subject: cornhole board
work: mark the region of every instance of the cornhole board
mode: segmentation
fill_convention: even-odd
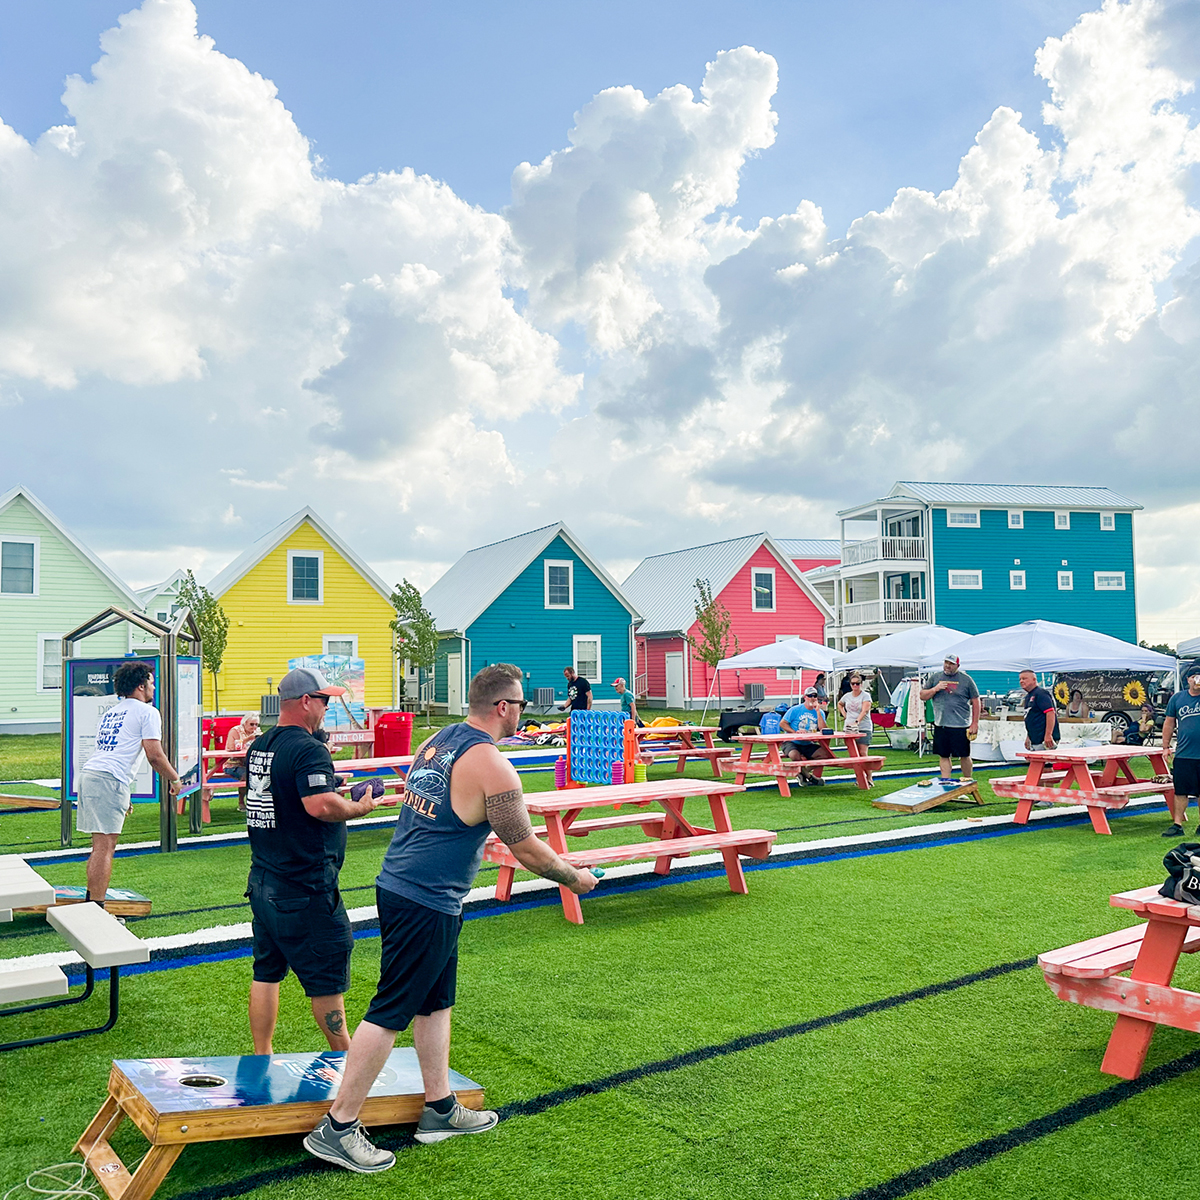
[[[116,916],[142,916],[150,914],[152,906],[151,899],[129,889],[109,888],[106,894],[104,906],[107,911]],[[55,905],[66,905],[84,903],[87,899],[87,886],[55,885]],[[40,905],[18,908],[13,911],[44,913],[48,905]]]
[[[41,796],[26,796],[11,794],[0,794],[0,806],[15,808],[59,809],[60,803],[58,799]]]
[[[939,778],[915,784],[872,801],[873,807],[890,811],[913,814],[921,812],[952,800],[968,803],[984,804],[976,780],[942,782]]]
[[[83,1157],[110,1200],[149,1200],[187,1144],[310,1132],[331,1106],[341,1081],[345,1055],[339,1052],[113,1061],[106,1100],[73,1149]],[[414,1049],[394,1049],[362,1108],[361,1118],[368,1127],[418,1122],[424,1106],[424,1087]],[[125,1117],[132,1121],[152,1145],[136,1171],[131,1174],[110,1144],[110,1136]],[[449,1083],[464,1107],[482,1109],[484,1088],[452,1070]]]

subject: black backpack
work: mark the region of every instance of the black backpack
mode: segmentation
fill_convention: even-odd
[[[1200,904],[1200,843],[1182,843],[1169,851],[1162,861],[1169,874],[1168,878],[1159,890],[1164,897],[1190,904]]]

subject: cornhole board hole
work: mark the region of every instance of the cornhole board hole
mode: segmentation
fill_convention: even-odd
[[[58,799],[41,796],[25,796],[13,794],[0,794],[0,806],[14,808],[59,809],[60,803]]]
[[[890,811],[913,814],[918,813],[950,801],[983,804],[976,781],[942,781],[935,779],[915,784],[872,801],[874,807]]]
[[[104,906],[107,911],[115,916],[143,916],[151,914],[152,900],[130,889],[110,888],[106,894]],[[88,899],[86,886],[55,885],[55,905],[66,905],[84,903]],[[48,905],[39,905],[13,910],[21,912],[45,912]]]
[[[82,1155],[110,1200],[149,1200],[187,1144],[308,1133],[332,1105],[341,1081],[345,1054],[328,1051],[319,1053],[113,1061],[106,1100],[73,1149]],[[424,1106],[424,1088],[414,1049],[394,1049],[362,1108],[361,1118],[368,1127],[418,1122]],[[132,1175],[109,1143],[113,1132],[125,1117],[132,1121],[152,1145]],[[465,1108],[482,1109],[483,1087],[451,1070],[450,1085]]]

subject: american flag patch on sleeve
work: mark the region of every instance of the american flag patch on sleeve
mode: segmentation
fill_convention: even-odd
[[[308,782],[309,786],[324,786],[327,782],[327,775],[323,774],[308,775]]]

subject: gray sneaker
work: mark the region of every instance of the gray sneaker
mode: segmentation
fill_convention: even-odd
[[[347,1130],[335,1131],[327,1114],[318,1125],[303,1140],[304,1147],[316,1157],[358,1173],[374,1173],[390,1169],[395,1163],[395,1153],[374,1146],[368,1138],[360,1120]]]
[[[443,1115],[426,1104],[415,1134],[416,1141],[423,1143],[435,1143],[457,1135],[482,1133],[493,1129],[498,1123],[499,1117],[495,1111],[486,1110],[478,1111],[466,1108],[456,1101],[450,1113]]]

